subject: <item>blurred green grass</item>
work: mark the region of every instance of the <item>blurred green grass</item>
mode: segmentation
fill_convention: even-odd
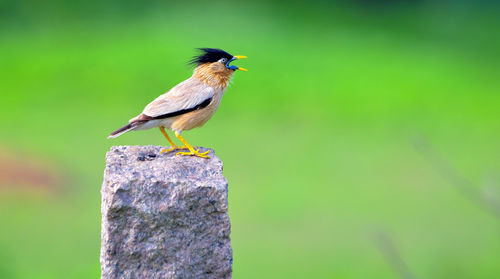
[[[100,185],[104,166],[104,155],[111,145],[167,144],[159,132],[154,130],[127,134],[115,140],[106,140],[107,134],[140,112],[144,105],[190,75],[192,69],[184,65],[197,47],[219,47],[250,58],[237,64],[249,69],[247,73],[237,72],[218,112],[203,128],[184,133],[192,144],[214,148],[224,163],[224,173],[229,182],[235,278],[396,278],[373,240],[374,231],[388,230],[410,269],[420,278],[496,278],[500,271],[498,221],[465,199],[413,146],[412,141],[422,135],[483,193],[485,179],[497,179],[500,163],[500,83],[498,22],[495,9],[459,9],[445,12],[439,7],[422,5],[395,9],[355,8],[318,1],[314,5],[271,3],[203,3],[160,5],[155,8],[96,13],[85,11],[74,18],[59,11],[56,17],[30,10],[31,20],[4,20],[0,33],[2,60],[0,89],[2,93],[0,138],[5,145],[54,160],[71,178],[62,192],[45,195],[22,190],[0,192],[0,278],[95,278],[99,276]]]

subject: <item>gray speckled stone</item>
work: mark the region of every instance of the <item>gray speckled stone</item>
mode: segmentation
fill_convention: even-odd
[[[107,153],[104,180],[101,191],[102,197],[101,266],[102,278],[231,278],[232,270],[232,249],[230,243],[230,223],[228,214],[227,191],[227,182],[222,173],[222,162],[210,151],[210,159],[188,156],[174,156],[174,152],[167,154],[160,154],[161,146],[115,146]],[[200,148],[203,152],[209,149]]]

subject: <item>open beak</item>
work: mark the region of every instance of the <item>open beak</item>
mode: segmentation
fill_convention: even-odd
[[[233,58],[227,62],[226,67],[230,68],[231,69],[236,69],[244,71],[248,71],[247,69],[240,67],[232,65],[230,67],[229,64],[230,62],[235,60],[238,59],[242,59],[247,58],[247,56],[239,55],[235,55],[237,56],[233,56]]]

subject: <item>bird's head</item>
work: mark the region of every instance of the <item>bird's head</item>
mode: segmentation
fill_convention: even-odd
[[[205,66],[209,66],[214,73],[227,74],[232,74],[236,70],[248,71],[244,68],[229,64],[233,61],[239,59],[248,58],[242,55],[238,55],[234,56],[220,49],[208,48],[198,48],[202,52],[200,55],[193,57],[189,64],[194,64],[198,66],[204,65]]]

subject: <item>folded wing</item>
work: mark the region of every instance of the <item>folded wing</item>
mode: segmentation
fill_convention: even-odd
[[[201,109],[209,105],[215,92],[213,88],[198,80],[193,78],[189,78],[176,86],[166,93],[161,95],[145,107],[141,115],[135,118],[130,120],[130,122],[145,120],[161,119],[181,115],[196,110]]]

